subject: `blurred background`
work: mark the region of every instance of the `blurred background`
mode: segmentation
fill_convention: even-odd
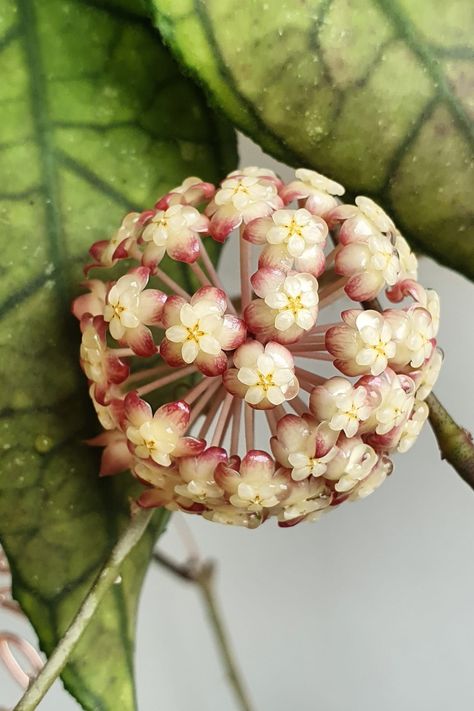
[[[474,494],[441,458],[428,424],[413,449],[394,458],[394,473],[376,493],[359,503],[346,505],[317,522],[283,530],[270,522],[254,531],[221,526],[188,515],[185,521],[203,558],[216,560],[219,602],[255,711],[315,711],[447,711],[471,711],[474,707],[472,652],[474,644]],[[217,711],[237,709],[197,589],[152,563],[146,579],[139,610],[136,661],[139,711]],[[439,291],[442,307],[439,342],[445,353],[445,363],[435,392],[458,422],[474,431],[474,381],[472,376],[474,348],[473,285],[464,278],[424,257],[420,265],[420,282]],[[240,138],[241,166],[255,164],[275,170],[286,180],[293,171],[266,156],[246,138]],[[159,548],[177,560],[184,562],[190,551],[174,515]],[[57,684],[40,705],[41,711],[72,711],[80,708]],[[237,290],[238,272],[231,244],[223,250],[219,273],[232,293]],[[13,707],[21,692],[0,668],[0,707]],[[35,638],[27,623],[0,612],[0,627]],[[322,315],[330,321],[341,309],[341,304]]]

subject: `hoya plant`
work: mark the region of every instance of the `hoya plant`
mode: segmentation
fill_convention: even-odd
[[[240,2],[233,0],[111,0],[101,3],[84,0],[1,0],[2,132],[0,363],[1,374],[0,473],[0,574],[10,574],[12,583],[0,589],[0,606],[25,614],[38,634],[38,649],[9,632],[0,634],[0,657],[25,690],[16,711],[34,710],[58,676],[84,709],[136,710],[132,655],[137,601],[154,546],[173,512],[204,519],[213,527],[305,526],[328,514],[343,516],[347,506],[373,493],[397,469],[429,419],[444,459],[474,488],[474,450],[470,435],[454,421],[433,393],[448,344],[437,343],[441,309],[437,292],[418,281],[418,261],[426,254],[471,278],[474,274],[472,219],[472,127],[468,75],[472,60],[472,11],[467,0],[437,7],[429,0],[351,3],[335,0]],[[232,661],[212,593],[209,567],[180,567],[155,552],[162,564],[201,585],[241,708],[251,708]],[[245,132],[268,153],[296,169],[289,181],[267,167],[238,165],[235,129]],[[233,250],[239,269],[239,289],[231,292],[218,271],[220,250]]]

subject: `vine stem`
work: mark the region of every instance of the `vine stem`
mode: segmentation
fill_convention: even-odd
[[[216,640],[225,668],[229,683],[233,690],[239,704],[241,711],[252,711],[252,707],[236,664],[228,636],[217,602],[214,588],[215,568],[211,561],[199,562],[194,561],[183,565],[177,563],[161,552],[155,551],[153,556],[154,561],[183,580],[195,583],[198,587],[204,602],[208,618]]]
[[[122,563],[141,538],[145,531],[154,513],[153,509],[147,510],[141,509],[133,512],[129,523],[114,547],[109,558],[100,572],[91,589],[69,627],[41,671],[31,684],[15,707],[13,711],[33,711],[43,698],[48,690],[64,668],[81,637],[94,615],[102,599],[117,579]]]
[[[437,440],[442,458],[449,462],[467,484],[474,490],[474,446],[472,436],[469,432],[456,423],[433,393],[431,393],[426,400],[429,408],[429,420]]]

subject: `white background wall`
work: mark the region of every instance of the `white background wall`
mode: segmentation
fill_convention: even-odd
[[[441,462],[431,430],[427,425],[416,446],[408,454],[396,456],[394,473],[379,491],[360,503],[344,506],[316,523],[279,531],[271,522],[254,532],[219,526],[190,516],[186,519],[202,553],[218,562],[218,592],[233,642],[257,711],[447,711],[471,711],[474,707],[473,659],[474,639],[474,495],[449,466]],[[148,574],[141,602],[137,642],[137,669],[140,711],[231,711],[235,708],[196,589],[153,567]],[[474,430],[473,398],[474,327],[472,315],[474,287],[465,279],[425,258],[421,264],[420,282],[439,291],[443,305],[439,340],[447,356],[436,392],[458,421]],[[241,144],[241,165],[258,164],[275,169],[286,179],[291,172],[262,154],[245,138]],[[39,708],[43,711],[71,711],[79,707],[56,685]],[[162,549],[179,558],[187,554],[173,521],[161,542]],[[20,693],[0,669],[0,706],[13,704]],[[226,284],[236,282],[235,258],[230,247],[224,251],[220,270]],[[0,611],[0,629],[16,626]],[[26,624],[20,627],[34,639]]]

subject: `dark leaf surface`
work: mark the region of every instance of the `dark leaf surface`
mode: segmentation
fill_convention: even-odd
[[[0,456],[0,537],[13,568],[14,593],[37,630],[43,650],[50,653],[81,602],[127,520],[130,496],[134,494],[128,474],[111,481],[98,481],[97,453],[81,444],[96,431],[95,418],[88,403],[85,380],[78,366],[78,327],[69,314],[69,301],[78,288],[87,249],[93,241],[111,235],[125,212],[152,204],[158,195],[192,173],[214,181],[235,164],[233,131],[208,110],[200,90],[182,77],[152,27],[132,2],[2,0],[0,7],[0,248]],[[133,645],[136,602],[153,543],[166,519],[158,514],[153,525],[127,562],[121,580],[108,595],[62,676],[67,686],[86,709],[131,711],[136,708],[133,677]],[[183,280],[180,269],[173,276]]]
[[[473,161],[474,51],[474,6],[470,0],[322,0],[149,0],[157,23],[165,39],[189,71],[195,75],[235,124],[272,154],[287,163],[314,168],[343,183],[351,194],[368,194],[383,204],[415,247],[474,279]]]

